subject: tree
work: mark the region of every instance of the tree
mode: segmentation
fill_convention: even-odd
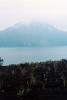
[[[2,66],[4,61],[0,56],[0,66]]]

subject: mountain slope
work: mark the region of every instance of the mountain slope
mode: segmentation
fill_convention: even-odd
[[[52,26],[47,24],[35,23],[33,23],[29,25],[18,24],[14,26],[8,28],[2,31],[0,31],[0,47],[34,47],[49,46],[66,46],[67,44],[67,32],[66,32],[59,30]]]

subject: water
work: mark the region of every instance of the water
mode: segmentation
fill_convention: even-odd
[[[14,48],[0,48],[0,57],[4,59],[4,65],[15,64],[21,63],[24,62],[37,62],[49,60],[59,60],[63,58],[63,59],[67,59],[67,46],[62,46],[64,47],[39,47],[41,48],[37,47],[38,48],[35,47],[31,48],[33,47],[28,47]]]

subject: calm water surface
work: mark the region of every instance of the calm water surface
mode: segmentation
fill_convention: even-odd
[[[0,57],[4,59],[4,65],[12,64],[16,64],[24,62],[36,62],[50,60],[58,60],[64,58],[62,59],[67,59],[67,46],[65,47],[66,46],[62,47],[39,47],[41,48],[37,47],[37,48],[35,47],[31,48],[33,47],[28,47],[14,48],[0,48]]]

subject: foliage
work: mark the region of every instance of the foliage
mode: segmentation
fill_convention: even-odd
[[[12,94],[17,92],[17,96],[20,97],[22,97],[24,94],[25,93],[24,90],[26,90],[27,95],[29,91],[27,90],[31,89],[29,90],[33,89],[33,91],[38,90],[54,89],[58,89],[57,88],[61,89],[63,86],[63,88],[67,87],[67,82],[66,84],[67,76],[67,60],[63,59],[59,61],[51,61],[32,63],[24,63],[16,65],[3,66],[0,69],[0,93],[3,89],[6,93],[7,90],[9,93],[9,90],[12,91]],[[0,59],[3,61],[1,58]]]
[[[20,96],[24,95],[24,89],[23,91],[19,90],[17,94],[18,97],[22,97]]]
[[[0,66],[2,66],[4,61],[0,56]]]

